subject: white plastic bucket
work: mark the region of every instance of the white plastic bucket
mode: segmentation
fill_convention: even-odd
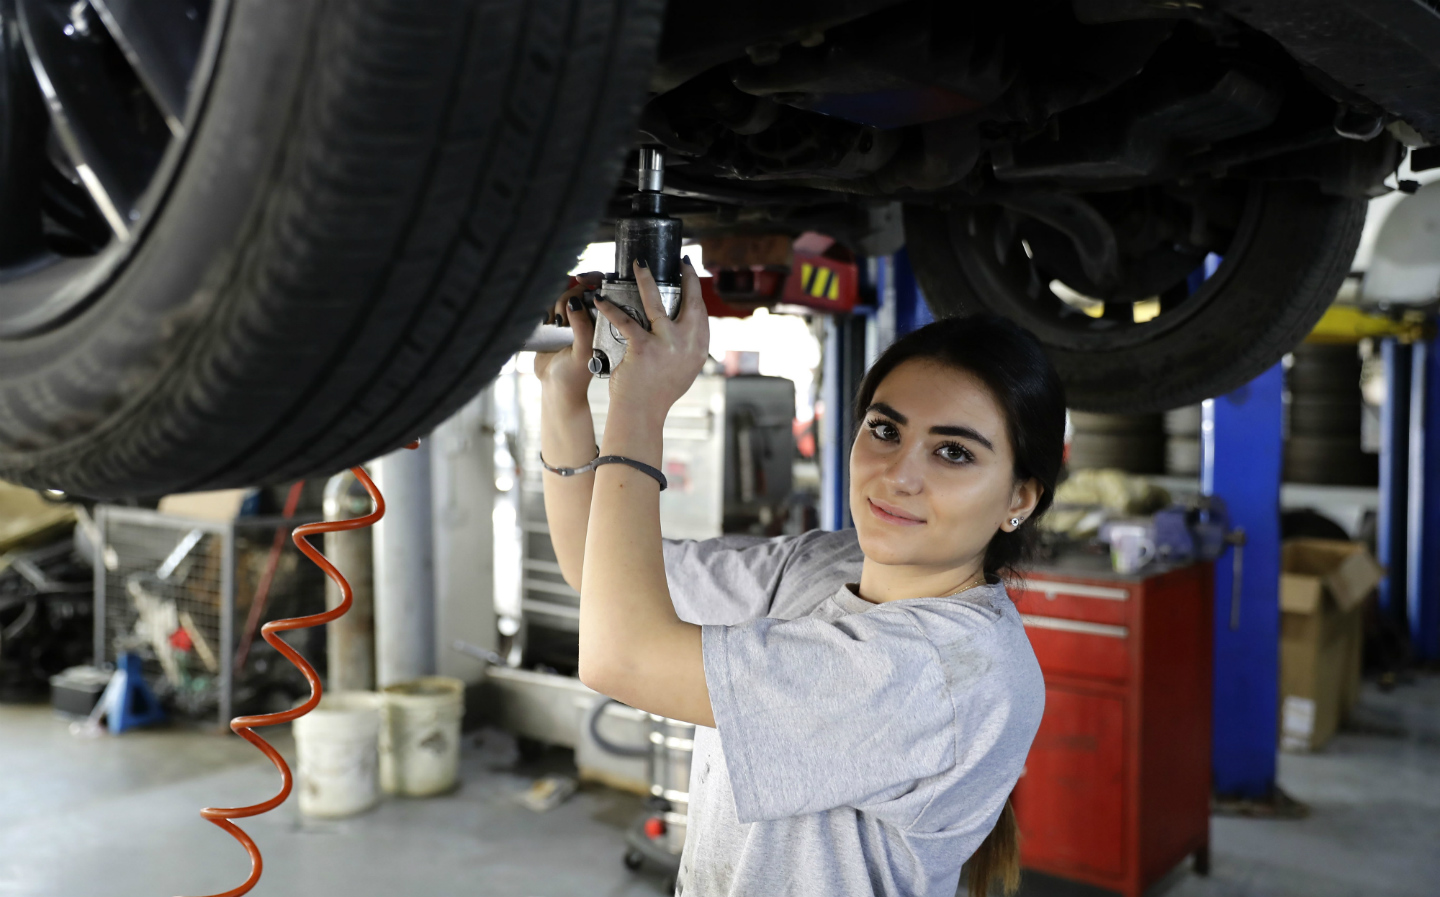
[[[297,769],[298,804],[301,814],[318,817],[341,817],[361,812],[375,805],[379,798],[377,777],[379,732],[381,727],[383,698],[373,692],[343,691],[323,694],[320,704],[310,713],[295,720],[293,730],[298,758]]]
[[[447,677],[423,677],[418,679],[386,687],[383,691],[386,708],[380,734],[380,785],[386,793],[419,796],[438,794],[454,788],[458,780],[459,752],[463,711],[464,682]]]

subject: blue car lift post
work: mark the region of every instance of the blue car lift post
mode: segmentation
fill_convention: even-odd
[[[823,406],[819,436],[821,487],[819,518],[821,528],[834,531],[851,526],[848,502],[848,445],[854,424],[851,402],[866,368],[866,317],[860,314],[846,316],[826,316],[825,321],[825,338],[820,396]]]
[[[1260,801],[1274,795],[1278,677],[1279,506],[1282,372],[1278,365],[1239,390],[1205,403],[1202,491],[1226,499],[1232,524],[1245,530],[1244,560],[1237,615],[1232,616],[1232,566],[1221,560],[1216,567],[1216,587],[1213,772],[1216,793]],[[1389,336],[1379,344],[1388,388],[1382,408],[1377,556],[1387,571],[1379,589],[1380,612],[1393,630],[1406,634],[1414,660],[1440,660],[1440,462],[1440,438],[1428,439],[1429,431],[1440,427],[1440,346],[1434,338],[1408,343]]]
[[[1412,653],[1416,660],[1426,662],[1440,661],[1440,341],[1432,338],[1415,342],[1412,349],[1409,445],[1410,487],[1407,496],[1407,564],[1406,613]],[[1432,429],[1438,434],[1436,439],[1427,438]]]
[[[1389,336],[1381,342],[1381,356],[1387,387],[1381,410],[1380,505],[1377,523],[1377,555],[1387,572],[1378,589],[1381,625],[1407,639],[1411,658],[1422,662],[1440,659],[1440,529],[1440,438],[1427,438],[1432,428],[1440,433],[1440,345],[1434,337],[1407,343]]]
[[[1381,358],[1386,386],[1385,397],[1380,410],[1379,493],[1376,535],[1378,561],[1386,571],[1378,589],[1379,610],[1385,619],[1382,623],[1400,627],[1404,626],[1407,553],[1407,517],[1411,396],[1412,346],[1393,337],[1385,337],[1381,343]]]
[[[1215,574],[1212,740],[1212,787],[1215,793],[1229,799],[1267,802],[1275,797],[1279,674],[1280,485],[1281,481],[1283,368],[1279,363],[1239,389],[1206,402],[1202,407],[1202,494],[1224,499],[1232,530],[1244,540],[1227,551],[1243,551],[1243,564],[1228,553],[1216,561]]]

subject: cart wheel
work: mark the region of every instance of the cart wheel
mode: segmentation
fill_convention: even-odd
[[[640,851],[632,849],[626,852],[623,858],[624,865],[631,871],[636,871],[640,869],[643,863],[643,855]]]

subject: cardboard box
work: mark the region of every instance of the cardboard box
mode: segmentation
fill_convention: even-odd
[[[233,489],[168,495],[160,499],[157,508],[159,512],[200,520],[219,522],[227,522],[238,516],[247,494],[248,489]]]
[[[75,516],[73,506],[48,501],[37,491],[0,481],[0,552],[46,544],[74,526]]]
[[[1384,572],[1362,543],[1300,538],[1285,542],[1282,548],[1281,611],[1280,739],[1282,750],[1305,751],[1318,749],[1331,738],[1359,694],[1364,601],[1381,579]]]

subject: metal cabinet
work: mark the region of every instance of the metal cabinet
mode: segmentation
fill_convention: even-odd
[[[1208,870],[1212,662],[1212,572],[1209,563],[1173,568],[1143,577],[1117,576],[1084,558],[1071,563],[1033,570],[1011,590],[1046,680],[1046,710],[1014,796],[1024,867],[1136,896],[1192,854],[1200,871]]]

